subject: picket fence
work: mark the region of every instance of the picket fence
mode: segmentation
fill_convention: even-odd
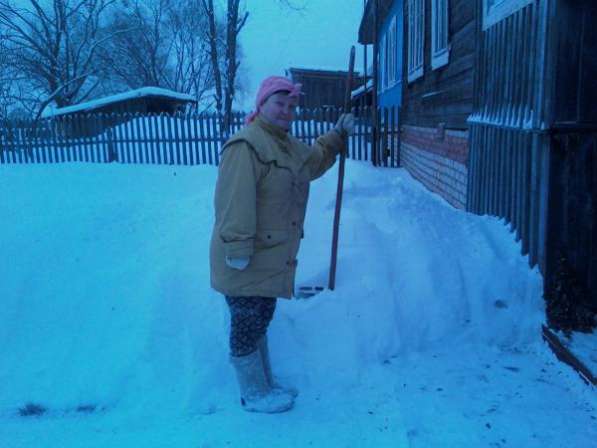
[[[220,116],[210,113],[206,114],[155,115],[127,114],[81,114],[34,121],[5,121],[0,127],[0,164],[45,164],[70,162],[144,164],[193,165],[202,164],[219,165],[219,152],[228,135],[237,131],[244,125],[245,113],[236,113],[232,116],[230,134],[220,131]],[[348,157],[357,160],[371,160],[373,135],[378,135],[381,142],[394,141],[399,133],[397,123],[387,123],[385,131],[374,132],[371,125],[371,108],[365,107],[352,110],[356,117],[355,131],[350,139]],[[333,127],[342,110],[334,108],[299,109],[291,131],[293,135],[308,144],[313,144],[316,138]],[[385,166],[395,166],[397,159],[393,151],[387,151]]]

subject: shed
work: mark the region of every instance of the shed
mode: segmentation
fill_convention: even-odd
[[[312,109],[322,107],[333,107],[342,108],[344,104],[348,71],[318,69],[290,68],[286,72],[287,75],[293,82],[302,84],[302,90],[304,94],[300,99],[299,107],[303,108]],[[359,73],[355,72],[353,76],[353,83],[352,90],[358,87],[362,84]]]
[[[172,115],[178,112],[184,112],[189,105],[198,103],[193,96],[170,90],[156,87],[144,87],[62,108],[55,109],[42,114],[43,119],[55,121],[57,130],[63,138],[90,137],[98,135],[110,128],[129,120],[133,114],[161,114]]]
[[[75,114],[98,113],[109,114],[113,113],[172,114],[184,110],[186,106],[197,102],[193,96],[158,87],[144,87],[132,90],[117,94],[104,97],[70,106],[47,111],[41,116],[44,118],[55,118],[55,117]]]
[[[372,106],[373,102],[373,79],[369,79],[365,85],[362,85],[351,92],[351,102],[353,107],[364,106]]]

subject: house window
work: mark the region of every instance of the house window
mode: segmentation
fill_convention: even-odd
[[[398,79],[397,54],[398,45],[397,44],[397,24],[396,17],[393,17],[383,37],[380,42],[380,83],[382,90],[388,88],[393,87],[396,83]]]
[[[390,50],[389,37],[387,33],[386,33],[384,37],[384,61],[385,59],[384,68],[384,88],[387,88],[389,83],[389,75],[390,69],[389,62],[390,64],[389,57]]]
[[[388,40],[387,44],[388,52],[388,77],[389,85],[392,86],[396,83],[397,79],[397,59],[396,55],[397,49],[397,44],[396,40],[397,36],[396,23],[396,17],[393,18],[388,29],[387,36]]]
[[[534,1],[535,0],[483,0],[483,31],[504,19],[510,15],[521,9]]]
[[[379,73],[380,79],[380,83],[381,90],[385,89],[387,85],[387,37],[388,36],[384,35],[380,43],[379,57],[380,63],[380,68]]]
[[[432,0],[431,6],[432,28],[431,62],[432,69],[438,68],[447,64],[449,60],[448,29],[448,0]]]
[[[422,76],[423,72],[424,37],[424,0],[408,0],[408,7],[408,70],[407,79],[409,83]]]

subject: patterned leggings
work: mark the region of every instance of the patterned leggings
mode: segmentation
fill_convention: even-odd
[[[244,356],[254,352],[257,348],[257,342],[266,334],[268,326],[272,319],[276,305],[276,298],[260,297],[238,297],[226,296],[226,300],[230,310],[231,318],[230,341],[230,351],[232,356]]]

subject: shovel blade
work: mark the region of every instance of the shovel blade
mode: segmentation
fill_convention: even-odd
[[[310,298],[319,293],[325,290],[325,288],[321,286],[303,286],[299,287],[295,294],[296,298],[306,299]]]

